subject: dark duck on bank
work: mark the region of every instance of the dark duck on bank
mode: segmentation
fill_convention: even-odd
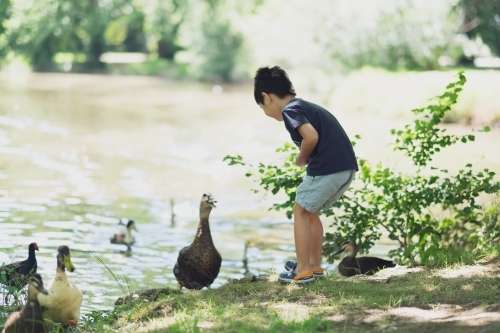
[[[27,280],[29,281],[28,288],[28,296],[25,306],[18,312],[12,313],[6,321],[4,329],[1,333],[24,333],[28,332],[33,333],[44,333],[48,332],[44,322],[42,310],[38,300],[38,296],[40,293],[44,294],[48,294],[47,290],[44,288],[42,279],[39,274],[34,274]]]
[[[358,248],[355,242],[350,240],[347,240],[341,244],[341,248],[337,252],[333,254],[334,256],[344,252],[348,253],[348,255],[342,259],[338,266],[340,273],[344,276],[352,276],[362,274],[368,275],[372,275],[382,269],[396,266],[392,261],[379,258],[375,257],[363,257],[355,258],[358,252]]]
[[[191,245],[187,246],[180,250],[177,261],[174,267],[174,274],[179,284],[179,289],[185,287],[188,289],[200,289],[204,287],[209,287],[214,281],[218,275],[220,270],[222,259],[220,254],[215,247],[211,235],[209,223],[209,216],[211,211],[215,206],[215,201],[211,194],[203,194],[200,205],[200,218],[194,240]]]
[[[36,243],[31,243],[28,248],[29,250],[27,259],[23,261],[17,261],[5,266],[0,266],[0,283],[1,283],[9,287],[13,287],[17,289],[22,289],[28,282],[30,277],[37,272],[37,260],[35,254],[35,250],[38,251],[39,249]]]

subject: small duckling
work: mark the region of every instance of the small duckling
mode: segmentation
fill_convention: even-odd
[[[39,274],[34,274],[28,278],[28,298],[25,305],[19,312],[15,312],[10,315],[6,322],[2,333],[24,333],[28,332],[33,333],[46,333],[48,331],[45,325],[41,307],[37,297],[41,293],[47,295],[48,291],[44,288],[42,279]]]
[[[4,285],[18,289],[22,289],[29,282],[29,277],[37,272],[37,260],[35,254],[35,250],[40,251],[36,243],[30,243],[28,249],[28,256],[27,260],[14,262],[8,265],[0,267],[0,283],[4,284]]]
[[[64,327],[71,326],[77,326],[78,321],[80,314],[80,308],[83,300],[83,296],[76,284],[69,280],[66,274],[66,269],[72,272],[76,269],[71,261],[70,251],[68,246],[63,245],[58,247],[56,275],[47,285],[48,295],[38,294],[38,300],[44,309],[43,314],[47,327],[51,328],[54,323],[61,323]]]
[[[110,237],[110,242],[113,244],[123,244],[127,246],[127,251],[131,251],[131,245],[135,242],[135,238],[132,235],[131,231],[133,230],[138,231],[133,220],[129,220],[126,226],[125,230],[122,230]]]
[[[179,291],[184,287],[188,289],[201,289],[204,287],[209,287],[214,281],[218,275],[220,270],[222,259],[220,254],[215,247],[211,235],[209,221],[209,216],[216,203],[211,193],[203,194],[200,205],[200,218],[195,237],[191,245],[185,247],[180,250],[177,261],[174,267],[174,274],[179,284]]]
[[[361,274],[372,275],[382,269],[396,266],[394,262],[389,260],[385,260],[380,258],[374,257],[362,257],[356,258],[358,248],[355,242],[350,240],[347,240],[341,244],[341,248],[335,253],[332,255],[334,256],[343,252],[349,253],[348,255],[342,259],[338,266],[340,273],[344,276],[352,276]]]

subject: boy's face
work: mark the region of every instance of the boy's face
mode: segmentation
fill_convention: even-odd
[[[279,121],[283,121],[282,108],[277,102],[278,102],[278,98],[274,94],[270,94],[262,93],[263,97],[263,104],[259,104],[259,105],[266,115]]]

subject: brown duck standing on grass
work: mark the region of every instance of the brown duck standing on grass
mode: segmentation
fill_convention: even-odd
[[[35,254],[35,250],[38,251],[39,249],[36,243],[31,243],[28,248],[29,250],[28,258],[26,260],[14,262],[8,265],[0,267],[0,283],[1,283],[9,287],[13,287],[17,289],[22,289],[28,283],[30,276],[36,273],[37,269],[37,260]]]
[[[220,254],[215,247],[211,235],[209,223],[209,217],[211,210],[215,207],[214,203],[216,202],[210,193],[203,194],[200,205],[200,218],[194,240],[191,245],[185,247],[180,250],[177,261],[174,267],[174,274],[179,284],[179,290],[185,287],[188,289],[201,289],[204,287],[209,287],[214,281],[218,275],[220,270],[222,259]]]
[[[358,248],[355,242],[350,240],[347,240],[341,244],[341,248],[335,253],[332,255],[334,256],[343,252],[349,253],[348,255],[342,259],[338,266],[340,273],[344,276],[352,276],[361,274],[372,275],[382,269],[396,266],[392,261],[379,258],[375,257],[362,257],[356,258]]]
[[[4,329],[1,333],[46,333],[48,331],[45,325],[41,307],[38,300],[38,296],[40,293],[44,294],[48,294],[47,290],[44,288],[42,279],[39,274],[34,274],[29,278],[28,291],[28,298],[23,308],[18,312],[12,313],[6,321]]]

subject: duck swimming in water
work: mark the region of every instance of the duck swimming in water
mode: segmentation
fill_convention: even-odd
[[[201,289],[204,287],[209,287],[214,281],[218,275],[220,270],[222,259],[220,254],[214,245],[210,231],[209,218],[210,213],[215,206],[215,201],[211,194],[207,193],[202,195],[200,206],[200,217],[195,237],[191,245],[185,247],[180,250],[177,261],[174,267],[174,274],[179,284],[179,290],[185,287],[188,289]]]
[[[127,251],[131,251],[131,246],[135,241],[135,239],[132,234],[132,230],[138,231],[133,220],[129,220],[126,226],[125,230],[119,231],[121,232],[116,233],[111,237],[110,238],[110,242],[113,244],[123,244],[127,246]]]
[[[379,258],[375,257],[362,257],[356,258],[358,248],[355,242],[350,240],[347,240],[341,244],[340,249],[332,255],[334,256],[344,252],[348,253],[348,255],[342,259],[338,266],[339,272],[344,276],[352,276],[362,274],[371,275],[377,272],[382,269],[396,266],[392,261]]]
[[[38,296],[40,293],[44,294],[48,294],[47,290],[44,288],[42,279],[39,274],[34,274],[28,278],[28,297],[25,305],[19,312],[15,312],[10,315],[6,322],[2,333],[24,333],[28,332],[33,333],[44,333],[48,332],[43,319],[42,310],[38,300]]]

